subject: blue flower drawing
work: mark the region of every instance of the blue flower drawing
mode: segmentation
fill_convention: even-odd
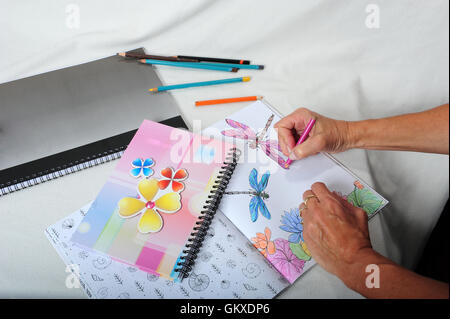
[[[148,177],[152,175],[153,175],[154,171],[151,167],[155,165],[155,163],[153,159],[152,158],[148,158],[144,160],[139,158],[136,158],[131,164],[133,168],[134,169],[131,169],[130,173],[133,177],[137,178],[143,175],[143,176]]]
[[[288,238],[289,242],[294,243],[298,243],[301,239],[302,243],[304,241],[303,236],[303,229],[302,220],[299,214],[299,209],[298,208],[292,209],[288,212],[286,210],[281,219],[282,224],[279,228],[287,232],[292,233]]]

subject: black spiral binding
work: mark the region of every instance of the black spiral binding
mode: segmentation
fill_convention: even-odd
[[[0,196],[2,196],[19,190],[52,180],[78,171],[98,165],[120,158],[123,154],[127,146],[120,146],[107,151],[89,156],[75,161],[43,171],[35,173],[33,175],[24,177],[8,182],[5,184],[0,184]]]
[[[189,276],[190,271],[191,271],[201,247],[218,207],[236,166],[240,153],[239,149],[233,148],[228,155],[224,163],[214,184],[206,202],[193,230],[187,244],[182,252],[184,255],[179,258],[181,260],[177,264],[178,268],[173,271],[178,272],[178,278],[181,280]]]

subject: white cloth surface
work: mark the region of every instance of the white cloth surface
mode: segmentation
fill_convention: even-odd
[[[203,128],[246,105],[238,104],[194,108],[194,100],[249,95],[262,95],[284,115],[301,105],[330,117],[351,120],[380,117],[424,110],[449,101],[449,78],[448,1],[316,1],[236,1],[179,0],[157,1],[99,1],[77,0],[43,1],[0,1],[0,83],[88,61],[138,47],[145,47],[148,53],[194,55],[250,59],[254,63],[267,66],[263,71],[239,71],[238,75],[219,72],[158,67],[164,83],[178,83],[250,75],[251,82],[172,91],[186,121],[192,127],[194,120],[200,120]],[[44,229],[94,198],[115,164],[108,163],[0,198],[0,297],[83,297],[80,289],[65,288],[66,268],[44,236]],[[406,267],[414,267],[449,195],[448,156],[412,153],[352,150],[335,156],[390,201],[391,205],[371,221],[370,228],[373,245],[376,250]],[[338,279],[317,265],[280,296],[286,298],[354,298],[360,296],[346,288]],[[377,4],[380,11],[380,28],[366,28],[366,5]],[[66,13],[68,3],[77,5],[80,13],[79,28],[69,28],[66,23],[70,13]]]

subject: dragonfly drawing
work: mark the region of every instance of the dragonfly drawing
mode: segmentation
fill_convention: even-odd
[[[249,191],[228,191],[223,193],[229,195],[233,195],[246,194],[252,196],[249,205],[250,215],[252,222],[256,221],[258,217],[258,211],[265,217],[268,219],[271,219],[271,215],[264,201],[269,198],[269,194],[265,190],[268,184],[270,173],[268,172],[262,175],[260,180],[258,183],[258,172],[254,167],[249,176],[249,180],[250,186],[254,189]]]
[[[282,167],[286,169],[285,161],[280,154],[281,150],[279,145],[277,141],[268,139],[266,137],[267,132],[275,116],[272,114],[267,121],[265,127],[261,132],[257,133],[250,127],[240,122],[229,119],[225,120],[228,125],[234,128],[222,131],[222,135],[235,138],[242,139],[248,141],[248,144],[251,149],[262,149],[267,156],[276,162]]]

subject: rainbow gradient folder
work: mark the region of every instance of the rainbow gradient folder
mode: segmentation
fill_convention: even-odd
[[[140,127],[114,170],[103,187],[71,239],[76,244],[105,253],[115,259],[154,274],[170,279],[181,279],[189,275],[202,242],[222,197],[223,190],[231,177],[237,161],[237,155],[233,145],[154,122],[145,120]]]

